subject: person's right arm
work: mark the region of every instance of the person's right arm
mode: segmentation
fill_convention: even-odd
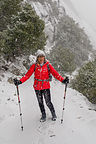
[[[25,75],[26,76],[23,76],[20,80],[22,83],[29,79],[30,77],[33,73],[35,68],[35,64],[33,64]]]

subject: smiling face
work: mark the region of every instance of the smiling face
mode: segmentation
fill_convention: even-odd
[[[45,57],[43,56],[38,56],[38,58],[37,59],[39,64],[40,64],[44,63]]]

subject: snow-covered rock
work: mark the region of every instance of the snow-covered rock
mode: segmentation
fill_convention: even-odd
[[[36,12],[40,17],[41,18],[45,21],[45,32],[47,37],[48,35],[48,39],[47,44],[45,50],[48,51],[50,50],[52,45],[54,44],[54,39],[53,41],[54,35],[54,30],[56,33],[56,25],[57,25],[60,18],[61,17],[64,15],[65,15],[65,8],[63,6],[59,5],[59,1],[57,0],[49,0],[51,1],[46,0],[42,1],[43,0],[35,0],[37,1],[31,0],[27,0],[32,6],[35,10]]]

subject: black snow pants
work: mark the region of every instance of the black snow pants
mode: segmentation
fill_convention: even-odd
[[[46,103],[46,104],[50,110],[52,115],[52,117],[55,113],[54,107],[51,101],[51,98],[50,89],[46,89],[42,90],[35,90],[37,98],[39,104],[40,110],[43,116],[44,114],[46,117],[46,114],[43,101],[43,95]]]

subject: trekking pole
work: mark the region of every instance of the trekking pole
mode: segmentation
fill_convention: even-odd
[[[63,107],[62,113],[61,124],[63,123],[64,112],[65,108],[65,101],[67,88],[67,81],[65,84],[64,96]]]
[[[18,85],[15,87],[17,87],[17,91],[18,99],[19,109],[20,113],[21,125],[21,129],[23,132],[23,128],[22,115],[20,102],[19,91]]]

